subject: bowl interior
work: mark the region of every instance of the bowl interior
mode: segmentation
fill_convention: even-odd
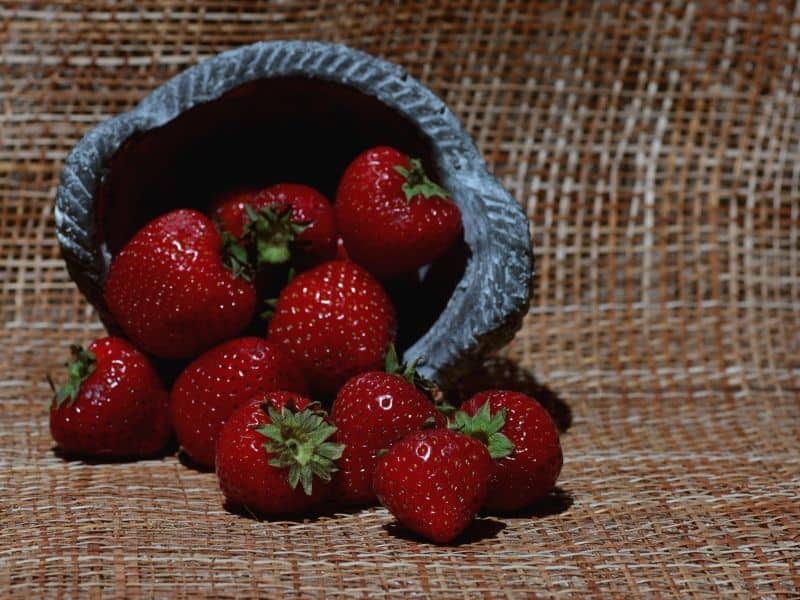
[[[98,231],[111,253],[115,254],[137,230],[155,216],[177,207],[205,208],[217,193],[239,186],[261,186],[284,181],[298,182],[313,186],[333,201],[339,178],[347,165],[357,154],[370,146],[388,144],[421,158],[433,175],[438,174],[429,142],[415,125],[377,99],[343,85],[317,79],[299,78],[269,78],[241,85],[213,101],[197,105],[164,125],[130,137],[112,158],[99,189],[97,208]]]
[[[95,198],[97,239],[115,255],[135,232],[154,217],[175,208],[190,207],[205,210],[217,194],[238,187],[268,185],[283,181],[312,185],[333,201],[341,174],[355,155],[374,145],[388,144],[422,160],[431,176],[441,179],[430,141],[413,122],[375,98],[347,86],[323,80],[298,77],[281,77],[258,80],[236,87],[215,100],[194,106],[164,125],[130,137],[110,159]],[[464,269],[469,252],[463,241],[429,270],[428,283],[401,282],[387,285],[400,312],[400,348],[407,347],[429,328],[446,304]]]

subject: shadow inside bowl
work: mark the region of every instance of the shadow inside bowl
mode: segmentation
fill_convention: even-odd
[[[109,161],[105,176],[99,188],[96,216],[99,234],[112,254],[116,254],[133,234],[155,216],[179,207],[206,208],[214,196],[224,191],[245,186],[265,186],[283,181],[293,181],[313,186],[333,201],[340,175],[356,155],[373,145],[388,144],[421,159],[432,176],[440,176],[430,142],[412,122],[377,99],[349,86],[314,78],[292,77],[273,77],[242,84],[214,100],[196,105],[165,124],[128,138]]]

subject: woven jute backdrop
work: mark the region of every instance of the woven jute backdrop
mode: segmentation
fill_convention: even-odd
[[[0,349],[0,597],[460,597],[742,597],[797,598],[800,594],[800,68],[800,5],[789,2],[533,2],[528,0],[366,3],[320,0],[266,3],[241,1],[0,2],[0,271],[3,342]],[[294,38],[342,42],[401,64],[444,99],[474,137],[495,174],[527,211],[532,223],[538,272],[531,310],[516,338],[464,385],[502,385],[533,391],[554,410],[563,428],[565,463],[557,492],[521,515],[485,518],[459,546],[442,548],[408,539],[380,507],[295,522],[261,522],[226,513],[213,475],[186,468],[176,457],[122,464],[89,464],[57,458],[48,432],[46,371],[59,371],[71,342],[88,342],[104,330],[67,275],[55,239],[52,207],[61,167],[70,148],[93,125],[133,106],[158,84],[204,57],[253,41]]]

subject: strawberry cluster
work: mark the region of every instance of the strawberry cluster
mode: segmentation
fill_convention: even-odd
[[[505,511],[521,509],[553,489],[563,463],[558,433],[550,416],[532,397],[501,390],[482,392],[456,410],[434,401],[443,395],[410,366],[400,365],[394,347],[398,331],[397,312],[385,287],[443,256],[462,233],[460,213],[446,192],[427,177],[420,162],[390,147],[376,147],[361,154],[348,166],[340,181],[334,205],[310,186],[284,183],[261,189],[236,189],[214,199],[207,214],[184,208],[161,215],[138,231],[112,261],[104,289],[105,302],[125,336],[99,338],[85,349],[74,345],[68,381],[57,391],[50,410],[50,432],[64,454],[108,459],[154,457],[166,451],[174,435],[187,458],[198,466],[215,469],[228,508],[262,516],[306,513],[328,504],[356,507],[381,502],[404,526],[437,543],[455,540],[480,510]],[[167,362],[183,366],[168,390],[155,368]]]

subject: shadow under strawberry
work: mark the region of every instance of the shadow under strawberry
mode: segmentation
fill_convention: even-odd
[[[498,512],[499,511],[485,512],[483,510],[481,514],[496,516],[509,519],[520,518],[544,518],[561,514],[570,509],[574,503],[574,497],[572,493],[563,489],[558,485],[554,489],[525,508],[516,511]]]
[[[463,377],[456,388],[449,390],[448,399],[452,404],[458,406],[478,392],[489,389],[500,389],[521,392],[535,398],[551,415],[560,433],[565,433],[572,425],[572,410],[564,399],[554,390],[545,384],[541,383],[531,372],[521,367],[515,362],[509,359],[495,356],[489,358],[471,372]]]
[[[300,524],[301,523],[313,523],[318,521],[323,518],[333,518],[337,512],[332,505],[324,504],[316,508],[297,514],[265,515],[260,515],[253,512],[245,507],[225,501],[222,506],[226,511],[238,517],[260,522],[287,522]]]
[[[177,457],[182,466],[194,471],[201,473],[213,473],[215,472],[214,468],[202,464],[193,460],[186,452],[181,449],[177,450]]]
[[[53,455],[62,460],[69,463],[81,463],[93,466],[109,464],[126,464],[149,460],[160,460],[178,453],[178,444],[176,439],[173,434],[167,446],[160,451],[151,455],[145,456],[117,457],[92,456],[66,452],[57,445],[51,448]]]
[[[475,543],[481,541],[496,538],[499,533],[506,528],[506,524],[493,518],[477,518],[454,540],[448,543],[445,547],[452,547]],[[439,544],[436,544],[425,538],[409,530],[395,522],[384,524],[383,529],[393,536],[402,540],[411,541],[437,547],[443,547]]]

